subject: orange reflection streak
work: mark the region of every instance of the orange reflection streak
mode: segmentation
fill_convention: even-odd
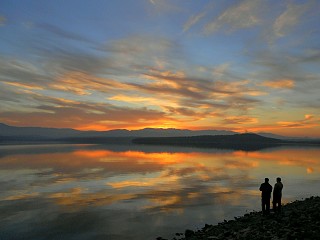
[[[292,148],[290,149],[280,149],[276,151],[264,152],[243,152],[239,151],[234,153],[234,155],[240,158],[254,159],[258,160],[265,160],[274,162],[279,165],[290,166],[300,166],[305,168],[308,173],[312,173],[315,171],[320,172],[319,159],[320,149],[315,148],[311,148],[306,151],[296,148]]]
[[[319,172],[320,168],[319,164],[320,149],[315,148],[305,149],[300,149],[278,149],[271,151],[264,151],[248,152],[238,151],[225,153],[221,152],[213,153],[194,152],[188,153],[170,153],[166,152],[160,153],[147,153],[139,151],[114,152],[110,150],[98,149],[84,149],[66,153],[48,153],[20,155],[15,155],[15,157],[6,156],[1,158],[0,165],[0,169],[58,169],[60,173],[76,171],[80,169],[104,169],[117,172],[128,171],[145,171],[149,172],[158,171],[162,171],[164,166],[171,166],[184,171],[192,172],[195,169],[210,173],[209,169],[220,169],[218,168],[231,169],[236,168],[249,170],[258,167],[263,162],[272,162],[279,165],[294,166],[304,167],[309,173],[314,172]]]
[[[312,174],[314,171],[314,169],[310,167],[307,168],[307,173],[310,174]]]
[[[179,179],[177,175],[169,176],[165,176],[165,178],[162,174],[161,176],[157,177],[138,179],[127,180],[116,182],[108,182],[107,185],[109,185],[113,187],[113,188],[117,188],[136,187],[153,187],[157,186],[158,189],[161,189],[162,187],[166,188],[170,183],[173,186],[177,186],[177,180]]]
[[[77,150],[76,152],[75,150],[73,154],[76,155],[89,158],[96,158],[105,157],[111,154],[111,152],[110,151],[102,150],[95,150],[91,151],[87,150]]]
[[[158,198],[152,198],[151,201],[152,202],[154,203],[151,205],[166,206],[176,204],[182,201],[182,200],[180,196],[178,196],[173,195],[168,197],[166,196],[167,197],[158,196]],[[151,207],[150,205],[149,207]],[[146,208],[148,208],[147,206]]]
[[[165,165],[171,164],[175,164],[183,162],[183,159],[186,158],[187,154],[183,153],[173,154],[164,152],[162,153],[151,153],[137,152],[127,151],[129,152],[125,152],[124,155],[131,158],[138,158],[138,159],[150,161],[150,160],[155,161],[160,164]]]
[[[28,193],[16,195],[13,195],[5,198],[2,200],[9,200],[7,201],[18,200],[27,199],[39,196],[40,194],[36,192],[32,193],[29,193],[28,195]]]
[[[73,208],[77,209],[84,206],[91,205],[98,206],[109,205],[119,201],[124,200],[130,199],[134,197],[134,194],[107,194],[106,192],[88,193],[84,193],[82,188],[74,188],[69,192],[55,193],[48,196],[48,198],[56,199],[55,200],[55,202],[59,205],[64,205]]]
[[[159,164],[165,165],[172,164],[182,163],[184,159],[190,157],[190,154],[184,153],[173,153],[175,154],[163,152],[159,153],[146,153],[138,151],[113,152],[106,150],[78,150],[73,152],[74,155],[81,157],[89,158],[93,160],[98,160],[102,162],[105,162],[117,160],[117,161],[125,159],[132,159],[133,161],[142,162],[144,161],[151,162],[155,161]]]

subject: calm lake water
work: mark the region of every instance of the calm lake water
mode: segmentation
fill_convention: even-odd
[[[274,185],[276,177],[281,176],[284,184],[283,201],[287,202],[319,194],[320,184],[320,148],[277,148],[251,152],[206,149],[104,145],[26,145],[22,146],[0,146],[0,240],[13,239],[73,239],[77,240],[88,239],[120,240],[129,239],[139,240],[154,239],[159,236],[172,238],[176,232],[184,232],[186,228],[193,229],[202,228],[205,223],[214,224],[254,210],[260,210],[260,193],[258,189],[265,177],[270,177],[270,183]]]

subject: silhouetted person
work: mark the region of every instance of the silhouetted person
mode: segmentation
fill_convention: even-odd
[[[275,185],[274,184],[273,199],[273,208],[274,212],[281,212],[281,203],[282,193],[283,185],[279,176],[276,180],[277,181]]]
[[[267,178],[265,178],[265,182],[261,184],[259,189],[262,193],[261,192],[262,204],[262,211],[264,215],[270,213],[270,201],[271,197],[272,187],[269,183],[269,179]]]

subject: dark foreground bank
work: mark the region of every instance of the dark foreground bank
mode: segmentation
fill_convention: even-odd
[[[284,206],[281,214],[276,214],[272,213],[268,216],[264,216],[259,212],[248,213],[241,217],[236,217],[235,220],[225,221],[214,226],[206,224],[201,230],[194,231],[190,230],[186,230],[185,233],[177,233],[173,240],[177,239],[184,240],[193,240],[232,239],[302,239],[307,240],[320,239],[320,197],[312,197],[301,201],[295,201]],[[164,240],[164,238],[158,237],[157,240]]]

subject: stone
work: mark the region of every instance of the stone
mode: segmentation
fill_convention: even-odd
[[[185,232],[185,238],[187,239],[193,236],[194,236],[194,231],[187,229]]]

